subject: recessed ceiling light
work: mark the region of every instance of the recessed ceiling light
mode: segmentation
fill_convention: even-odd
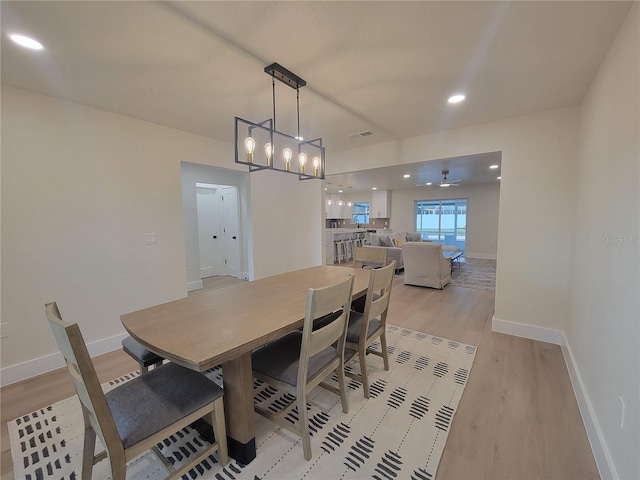
[[[462,94],[457,94],[450,97],[449,96],[448,103],[458,103],[463,101],[464,99],[465,101],[466,96]]]
[[[498,175],[497,180],[501,180],[501,176],[499,176]]]
[[[329,189],[326,187],[324,187],[324,191],[327,191]]]
[[[39,50],[43,50],[43,45],[39,42],[29,37],[22,35],[16,34],[12,34],[8,36],[12,41],[19,45],[30,49]]]
[[[372,190],[377,190],[377,187],[372,187]]]
[[[403,178],[410,178],[410,174],[405,174],[404,173]]]
[[[426,184],[427,186],[431,186],[432,184],[432,182],[427,182]]]
[[[492,165],[488,168],[492,169],[496,169],[499,168],[499,165],[493,164],[495,165]]]

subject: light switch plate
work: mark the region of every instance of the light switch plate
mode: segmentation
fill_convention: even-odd
[[[145,245],[155,245],[158,243],[157,240],[157,234],[155,233],[145,233],[144,236],[145,241]]]

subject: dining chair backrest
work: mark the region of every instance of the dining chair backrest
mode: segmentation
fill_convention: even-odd
[[[307,297],[307,303],[303,331],[298,374],[298,385],[305,385],[307,381],[309,358],[337,342],[338,354],[343,356],[350,310],[350,306],[355,275],[349,275],[347,279],[335,285],[314,289],[309,289]],[[314,321],[320,318],[335,315],[335,319],[321,327],[314,330]]]
[[[367,299],[364,311],[363,332],[367,331],[367,325],[370,320],[379,318],[383,325],[386,323],[386,318],[388,310],[392,285],[393,283],[395,267],[395,261],[392,261],[390,264],[384,267],[372,270],[369,279],[369,284],[367,292]]]
[[[46,314],[52,331],[60,350],[64,357],[77,394],[80,400],[85,418],[89,422],[107,450],[113,455],[124,451],[120,441],[118,431],[110,411],[94,367],[77,323],[72,324],[62,320],[57,304],[54,302],[46,304]]]
[[[370,265],[375,267],[384,266],[387,264],[387,249],[382,247],[374,247],[369,246],[365,247],[356,247],[353,258],[353,267],[356,268]]]

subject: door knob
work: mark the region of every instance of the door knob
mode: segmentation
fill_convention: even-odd
[[[217,236],[215,235],[214,234],[213,239],[217,239]]]
[[[233,235],[232,239],[236,239],[238,237],[234,236]]]

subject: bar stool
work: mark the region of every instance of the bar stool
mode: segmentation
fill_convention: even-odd
[[[344,244],[342,239],[335,239],[334,242],[334,263],[341,263],[344,257]]]
[[[339,264],[340,262],[340,253],[341,247],[340,245],[341,241],[337,239],[334,239],[334,264]]]
[[[122,342],[123,350],[135,360],[138,362],[141,376],[147,373],[149,366],[154,365],[154,369],[163,364],[164,359],[144,347],[138,342],[130,336],[127,336]]]
[[[354,246],[353,244],[354,249],[362,246],[362,240],[361,233],[356,233],[354,238],[353,240]]]
[[[354,248],[354,243],[352,238],[346,238],[344,239],[345,251],[345,262],[349,262],[352,261]]]

